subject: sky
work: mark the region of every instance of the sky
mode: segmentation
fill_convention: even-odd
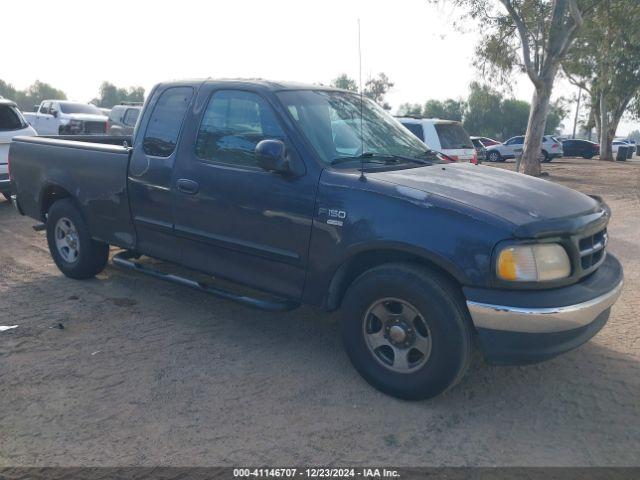
[[[22,89],[39,79],[65,91],[71,100],[88,101],[97,96],[100,83],[107,80],[119,86],[143,86],[148,91],[157,82],[171,79],[243,77],[327,84],[342,72],[358,80],[358,18],[361,24],[362,68],[363,81],[384,71],[395,84],[386,99],[395,110],[403,102],[422,103],[429,99],[465,98],[471,81],[483,79],[472,63],[481,28],[473,25],[464,33],[454,29],[453,23],[461,14],[445,0],[434,3],[424,0],[324,0],[320,2],[306,0],[228,0],[224,1],[66,0],[3,0],[2,12],[0,78]],[[514,97],[530,101],[533,92],[531,82],[523,75],[515,75],[511,86]],[[556,96],[576,96],[576,88],[561,80],[555,90]],[[623,135],[640,125],[624,121],[618,133]],[[567,131],[571,131],[573,118],[571,113],[564,123]]]

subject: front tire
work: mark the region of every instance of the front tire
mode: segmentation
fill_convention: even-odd
[[[439,395],[457,383],[467,370],[472,355],[472,337],[471,322],[461,293],[451,280],[436,271],[410,264],[398,263],[383,265],[369,270],[356,279],[347,291],[342,306],[342,338],[347,353],[353,365],[366,381],[379,390],[395,397],[412,400],[425,399]]]
[[[46,225],[48,246],[55,263],[62,273],[68,277],[75,279],[87,279],[93,277],[105,268],[109,253],[109,245],[92,239],[87,225],[78,209],[70,199],[63,199],[54,203],[49,210]]]
[[[504,161],[504,160],[499,152],[495,151],[490,151],[487,156],[487,160],[490,162],[500,162]]]

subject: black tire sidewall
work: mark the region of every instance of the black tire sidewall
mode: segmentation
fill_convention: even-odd
[[[78,279],[90,278],[104,268],[108,254],[108,245],[100,244],[92,240],[88,227],[79,210],[71,200],[63,199],[54,203],[49,210],[46,223],[47,239],[50,252],[58,268],[68,277]],[[59,253],[55,243],[55,227],[58,220],[66,217],[72,222],[77,232],[80,249],[77,262],[68,263]]]
[[[346,351],[358,372],[372,385],[384,392],[405,399],[421,399],[433,397],[443,392],[458,381],[468,366],[471,347],[470,331],[456,295],[446,286],[438,285],[439,278],[435,280],[412,269],[392,268],[375,269],[363,275],[349,288],[342,309],[342,333]],[[374,302],[387,297],[394,297],[407,301],[419,310],[429,327],[432,341],[432,351],[426,364],[415,373],[396,373],[381,365],[367,347],[363,332],[363,315]]]

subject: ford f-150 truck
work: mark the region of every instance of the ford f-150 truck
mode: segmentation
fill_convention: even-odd
[[[106,267],[110,245],[124,249],[113,257],[113,263],[264,309],[285,310],[303,303],[342,312],[341,335],[352,364],[368,382],[386,393],[408,399],[428,398],[447,390],[462,377],[477,345],[487,361],[502,364],[520,364],[541,361],[584,344],[604,326],[624,283],[621,263],[606,250],[609,208],[600,200],[550,182],[494,168],[446,161],[371,101],[349,92],[322,87],[259,81],[209,80],[161,83],[150,93],[132,138],[104,137],[18,137],[10,148],[10,164],[15,204],[19,212],[45,223],[48,246],[58,268],[70,278],[89,279]],[[254,295],[162,271],[157,263],[138,260],[143,254],[262,292]]]

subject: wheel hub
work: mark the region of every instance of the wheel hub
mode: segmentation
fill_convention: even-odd
[[[399,348],[408,348],[413,342],[413,330],[401,320],[395,320],[397,321],[388,322],[385,326],[385,336],[391,344]]]
[[[429,327],[423,315],[412,305],[404,300],[388,297],[374,302],[365,313],[363,324],[363,332],[367,347],[377,361],[386,368],[398,373],[411,373],[421,368],[428,360],[431,353],[431,336]]]

